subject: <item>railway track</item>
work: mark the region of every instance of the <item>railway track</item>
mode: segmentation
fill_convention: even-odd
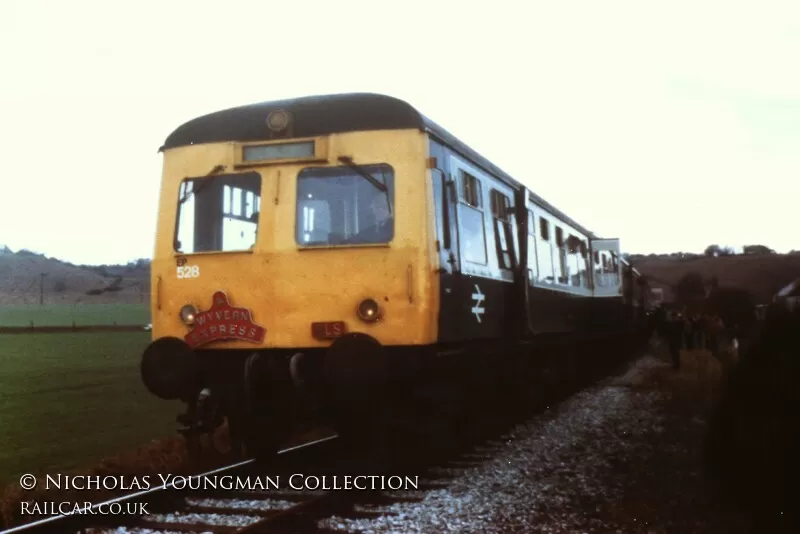
[[[386,505],[423,500],[425,490],[446,487],[447,476],[442,477],[441,469],[463,468],[478,464],[491,456],[482,447],[486,440],[497,436],[546,406],[565,398],[588,384],[571,384],[555,380],[550,388],[536,387],[536,398],[519,413],[513,414],[497,405],[488,410],[493,416],[479,421],[471,417],[480,429],[448,439],[458,441],[447,445],[431,440],[426,443],[410,445],[402,439],[392,445],[391,455],[372,465],[363,458],[365,452],[333,436],[280,451],[273,465],[261,465],[250,459],[186,479],[199,480],[228,475],[263,478],[267,470],[272,478],[281,477],[284,482],[271,489],[248,490],[211,487],[197,488],[188,483],[190,490],[170,484],[93,505],[89,512],[49,518],[3,531],[9,533],[39,534],[52,533],[113,534],[171,532],[224,533],[318,532],[334,532],[318,526],[322,520],[339,516],[351,519],[385,517],[393,515]],[[401,477],[406,473],[413,480],[411,492],[404,491],[403,478],[387,484],[385,479],[370,491],[347,489],[342,486],[345,474]],[[92,515],[113,503],[123,506],[147,502],[146,515]],[[288,473],[313,479],[311,487],[287,486],[285,477]]]
[[[7,530],[2,533],[48,534],[53,533],[74,534],[181,532],[226,534],[239,533],[251,534],[281,532],[328,532],[317,525],[318,520],[340,515],[350,518],[368,518],[391,515],[386,512],[369,511],[368,507],[421,500],[422,497],[390,496],[387,491],[403,486],[403,477],[374,474],[386,471],[387,467],[378,467],[371,472],[374,489],[344,488],[347,481],[342,474],[341,464],[332,460],[353,459],[352,455],[344,454],[339,449],[336,435],[278,452],[277,464],[268,478],[273,482],[286,473],[295,472],[295,477],[309,475],[287,488],[248,490],[205,488],[186,491],[184,486],[197,486],[197,482],[225,475],[265,479],[262,467],[252,459],[196,475],[150,489],[98,503],[80,513],[51,517]],[[101,510],[112,510],[111,505],[134,511],[140,503],[145,503],[147,515],[98,515]],[[363,474],[368,467],[363,458],[349,465],[349,472]],[[424,491],[437,485],[417,483],[415,489]],[[327,489],[306,489],[311,484]]]
[[[215,488],[189,492],[193,497],[188,496],[183,486],[195,487],[202,481],[226,476],[235,477],[256,477],[259,466],[255,460],[248,460],[189,477],[177,477],[166,484],[99,503],[73,514],[50,517],[3,531],[3,533],[50,534],[118,532],[122,529],[133,532],[142,529],[150,531],[227,533],[234,532],[271,532],[295,518],[304,517],[311,513],[319,514],[326,509],[337,508],[343,500],[333,491],[317,492],[231,491]],[[337,435],[279,451],[277,460],[280,464],[280,473],[303,467],[307,472],[336,452]],[[106,510],[135,510],[143,504],[149,515],[100,515]],[[193,519],[199,516],[208,516],[215,524]],[[211,504],[216,500],[234,504],[227,507],[223,504]]]

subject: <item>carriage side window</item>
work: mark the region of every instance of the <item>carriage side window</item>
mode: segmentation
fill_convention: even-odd
[[[484,219],[481,184],[480,180],[461,169],[461,181],[462,187],[459,214],[459,235],[461,242],[464,260],[475,264],[486,265],[488,260],[486,248],[486,232]]]
[[[538,278],[538,266],[536,245],[537,246],[535,237],[536,235],[535,218],[530,208],[527,212],[528,225],[527,223],[527,264],[530,272],[529,276],[534,280]]]
[[[539,215],[539,234],[540,238],[536,243],[538,271],[538,282],[544,284],[554,284],[556,275],[554,265],[552,243],[549,238],[549,221],[543,215]]]
[[[600,264],[596,266],[595,273],[595,285],[599,287],[609,287],[614,284],[617,277],[613,275],[613,267],[614,261],[612,257],[612,253],[608,251],[599,251]]]
[[[198,178],[187,178],[180,184],[178,197],[176,233],[174,240],[174,248],[176,252],[188,254],[200,252],[243,251],[252,249],[256,241],[261,205],[261,176],[255,172],[241,174],[221,175]]]
[[[577,287],[581,287],[581,268],[582,258],[580,254],[581,250],[580,246],[581,242],[579,238],[574,235],[570,234],[567,240],[567,247],[569,255],[568,260],[570,279],[570,284]]]
[[[496,242],[498,259],[500,268],[507,269],[513,269],[516,265],[515,251],[512,246],[514,237],[512,229],[511,216],[513,212],[510,200],[507,196],[496,190],[492,189],[490,193],[491,207],[492,216],[494,221],[495,240]]]
[[[474,208],[482,209],[481,183],[477,178],[466,172],[462,171],[462,200],[468,205]]]
[[[564,237],[564,233],[561,227],[556,226],[556,245],[558,252],[559,268],[560,274],[558,280],[559,284],[569,284],[568,274],[566,245]]]
[[[619,264],[619,261],[615,253],[610,253],[610,257],[608,263],[608,268],[607,273],[611,276],[609,277],[613,283],[617,284],[621,283]]]
[[[604,261],[603,268],[604,272],[609,274],[617,272],[617,268],[618,266],[616,257],[611,253],[609,252],[604,255]]]
[[[387,244],[394,238],[394,170],[389,164],[369,164],[358,167],[366,174],[372,177],[378,184],[372,182],[356,171],[346,166],[332,167],[308,167],[298,172],[297,183],[295,237],[296,243],[303,246],[339,246],[355,244]]]
[[[605,283],[604,270],[606,262],[605,252],[598,252],[599,262],[595,267],[595,286],[602,287],[606,285]]]
[[[591,257],[589,253],[588,246],[586,240],[582,240],[580,245],[581,265],[581,278],[582,286],[586,288],[590,288],[590,274],[592,271]]]

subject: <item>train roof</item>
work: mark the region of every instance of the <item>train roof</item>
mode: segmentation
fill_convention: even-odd
[[[526,188],[532,201],[546,209],[590,238],[599,237],[539,196],[406,102],[390,96],[371,93],[345,93],[301,97],[246,105],[215,112],[192,119],[175,129],[167,138],[158,151],[197,144],[232,141],[245,142],[269,139],[273,136],[266,123],[266,117],[271,111],[286,110],[293,115],[293,137],[313,137],[336,133],[373,130],[416,129],[430,134],[449,147],[516,189]]]

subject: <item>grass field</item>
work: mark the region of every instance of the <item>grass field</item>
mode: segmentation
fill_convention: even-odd
[[[37,326],[68,326],[73,324],[80,325],[144,324],[150,323],[150,311],[147,304],[77,304],[75,305],[21,305],[0,307],[0,326],[27,326],[32,322]]]
[[[141,354],[149,340],[149,332],[99,334],[0,335],[0,477],[0,485],[11,482],[24,473],[53,473],[89,464],[156,439],[176,434],[175,416],[180,410],[180,404],[161,400],[151,395],[141,383],[139,368]],[[146,321],[146,315],[133,307],[112,306],[78,312],[80,320],[105,319],[104,324],[112,320],[108,314],[117,313],[118,322]],[[51,307],[38,316],[58,320],[67,315],[54,311]]]

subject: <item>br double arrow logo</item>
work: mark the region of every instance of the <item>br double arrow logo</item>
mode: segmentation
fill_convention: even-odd
[[[475,291],[476,292],[472,294],[472,298],[474,302],[474,306],[472,307],[471,311],[475,316],[478,322],[482,322],[481,317],[485,312],[485,310],[482,304],[484,303],[485,296],[481,291],[478,285],[474,285]]]

